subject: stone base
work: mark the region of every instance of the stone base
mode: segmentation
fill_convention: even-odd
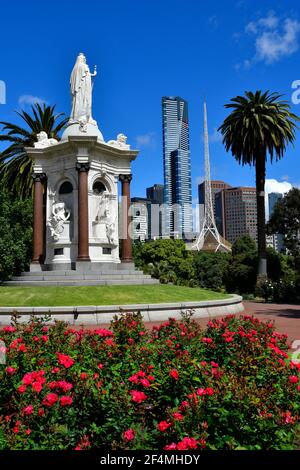
[[[31,263],[30,266],[30,272],[36,273],[37,272],[42,272],[44,270],[45,266],[45,265],[38,263]]]

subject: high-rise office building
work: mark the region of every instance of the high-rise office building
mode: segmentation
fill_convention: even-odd
[[[216,197],[216,208],[218,215],[221,214],[222,220],[222,226],[223,234],[230,243],[234,243],[239,238],[247,234],[257,242],[257,212],[256,191],[256,187],[229,187],[231,188],[223,189]]]
[[[147,198],[151,200],[153,204],[163,204],[164,200],[164,185],[160,184],[155,184],[152,186],[147,188],[146,190],[146,194]]]
[[[181,237],[186,233],[192,232],[192,202],[191,179],[191,170],[189,140],[188,105],[186,101],[179,97],[162,97],[162,104],[163,128],[163,151],[164,173],[164,202],[165,206],[164,219],[164,235],[177,236]]]
[[[283,235],[279,233],[274,233],[276,234],[269,235],[267,238],[267,245],[273,247],[276,251],[281,252],[285,251],[284,250],[284,237]],[[281,193],[277,193],[273,192],[268,194],[269,216],[270,218],[273,213],[276,203],[283,198],[283,194]]]
[[[148,218],[148,227],[149,229],[148,234],[148,238],[154,239],[161,238],[163,234],[163,218],[164,210],[163,206],[164,198],[164,186],[161,184],[155,184],[152,186],[147,188],[146,191],[147,199],[151,200],[151,206],[149,207]]]

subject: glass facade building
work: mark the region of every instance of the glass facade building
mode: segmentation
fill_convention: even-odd
[[[186,101],[179,97],[162,97],[162,104],[163,130],[163,152],[164,174],[164,202],[165,206],[164,217],[164,235],[184,237],[184,234],[192,232],[192,202],[191,179],[191,169],[189,139],[188,106]]]

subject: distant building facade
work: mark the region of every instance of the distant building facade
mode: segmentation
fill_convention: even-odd
[[[135,198],[131,198],[131,211],[132,221],[131,225],[132,229],[132,239],[137,240],[144,241],[148,239],[151,227],[151,221],[149,220],[149,216],[151,208],[151,200],[146,198],[133,197]]]
[[[147,199],[151,201],[151,207],[149,212],[148,210],[148,238],[153,239],[161,238],[163,235],[163,223],[164,209],[163,205],[164,201],[164,185],[160,184],[155,184],[152,186],[147,188],[146,191]]]
[[[154,184],[153,186],[149,187],[146,189],[146,193],[147,199],[149,199],[155,204],[163,204],[164,200],[164,185],[160,184]]]
[[[162,97],[162,104],[163,130],[163,152],[164,174],[164,203],[166,207],[164,214],[163,235],[168,236],[177,236],[182,237],[186,233],[192,232],[193,225],[192,212],[191,168],[189,138],[188,105],[186,101],[179,97]]]
[[[267,236],[267,246],[274,248],[277,252],[283,252],[285,248],[284,247],[284,237],[281,233],[276,233],[271,235]],[[268,194],[269,216],[270,218],[273,213],[276,203],[283,198],[283,194],[281,193],[277,193],[273,192]]]
[[[233,243],[239,238],[247,234],[257,242],[257,212],[256,191],[256,187],[230,187],[222,190],[216,197],[216,210],[219,218],[220,215],[222,221],[222,236],[231,243]]]

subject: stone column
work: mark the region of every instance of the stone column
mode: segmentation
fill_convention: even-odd
[[[78,174],[78,252],[77,261],[90,261],[89,252],[89,225],[88,202],[88,172],[90,166],[88,162],[82,163],[77,162],[76,167]]]
[[[131,235],[129,232],[129,226],[131,222],[131,217],[129,214],[129,210],[131,202],[130,193],[130,183],[132,179],[132,175],[120,175],[119,178],[121,182],[122,186],[122,211],[123,229],[123,233],[126,237],[122,240],[121,261],[124,263],[133,263],[132,254],[132,242]]]
[[[32,177],[34,181],[34,194],[33,217],[33,251],[32,264],[43,264],[44,260],[44,225],[43,202],[43,193],[44,183],[46,180],[46,175],[43,173],[33,173]]]

